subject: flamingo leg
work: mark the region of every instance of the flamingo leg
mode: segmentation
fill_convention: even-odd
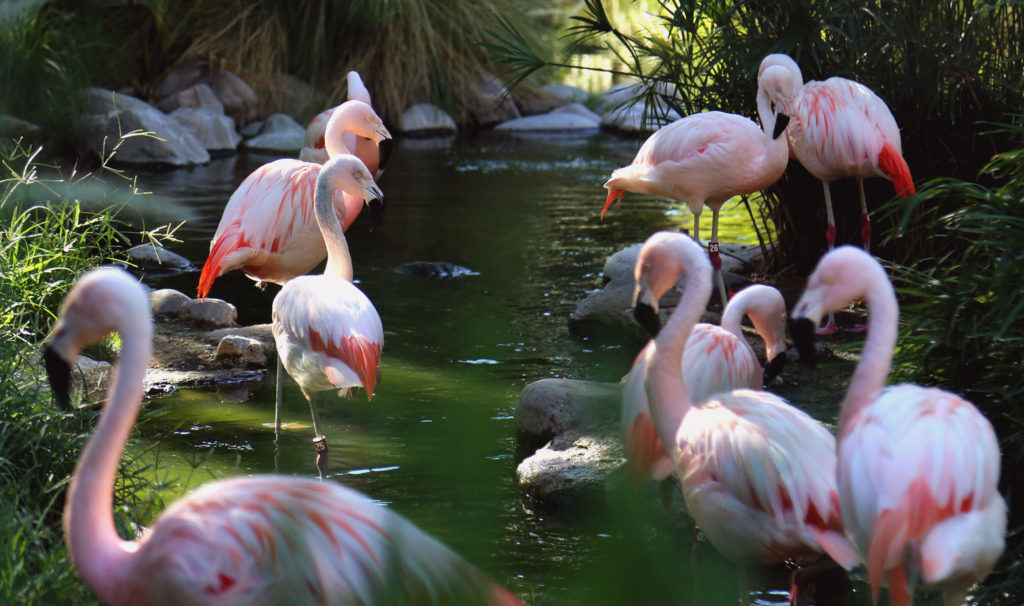
[[[700,211],[693,213],[693,230],[692,237],[699,243],[701,242],[699,228]]]
[[[275,402],[275,443],[278,439],[281,427],[281,409],[283,397],[283,381],[284,371],[280,356],[277,356],[276,371]]]
[[[328,461],[328,446],[326,437],[321,431],[322,424],[320,420],[317,404],[317,396],[315,391],[307,392],[304,389],[304,394],[309,402],[315,435],[313,442],[316,453],[316,464],[320,477],[323,478],[326,472]]]
[[[870,252],[870,244],[872,231],[870,219],[867,207],[862,177],[857,178],[859,190],[861,209],[861,237],[864,250]]]
[[[829,251],[834,250],[836,229],[830,191],[830,187],[829,183],[823,181],[824,194],[825,200],[828,226],[826,233],[826,238]],[[834,313],[830,312],[828,316],[828,320],[825,326],[817,330],[817,334],[824,335],[829,335],[837,333],[837,328],[834,317]]]
[[[722,264],[720,256],[720,250],[717,235],[718,230],[719,208],[712,207],[713,218],[711,239],[708,244],[709,257],[711,261],[718,286],[721,304],[723,308],[728,300],[721,268]]]

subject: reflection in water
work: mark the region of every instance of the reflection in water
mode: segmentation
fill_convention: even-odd
[[[381,182],[387,208],[379,229],[373,234],[361,216],[348,233],[357,283],[375,304],[385,328],[381,378],[372,404],[361,396],[342,400],[327,392],[319,399],[327,435],[331,436],[330,480],[346,483],[400,512],[493,575],[495,579],[535,604],[735,603],[736,572],[705,545],[694,544],[688,531],[667,521],[655,494],[633,499],[631,490],[613,490],[583,511],[534,512],[525,505],[517,488],[513,410],[524,385],[547,376],[618,382],[636,355],[636,346],[570,337],[566,320],[578,301],[600,285],[604,261],[610,253],[645,239],[652,231],[689,226],[689,214],[665,201],[632,194],[600,220],[605,193],[601,186],[612,170],[632,160],[640,141],[599,134],[521,137],[488,133],[450,141],[400,140]],[[170,465],[183,469],[176,491],[208,479],[205,473],[188,474],[198,454],[213,475],[278,472],[315,477],[308,406],[294,382],[285,384],[284,430],[275,445],[273,427],[274,372],[262,381],[223,389],[183,389],[158,401],[170,411],[141,427],[146,437],[160,437],[157,475]],[[140,186],[188,206],[196,216],[177,233],[184,243],[175,249],[200,267],[224,205],[237,183],[271,156],[242,155],[214,160],[206,167],[140,175]],[[276,285],[259,292],[239,271],[218,278],[211,294],[237,304],[241,323],[268,323]],[[437,280],[394,271],[399,265],[417,261],[443,261],[473,269],[474,274]],[[743,203],[733,202],[723,209],[722,240],[756,243]],[[150,284],[195,293],[198,274],[149,279]],[[755,598],[778,604],[788,581],[783,573],[759,581],[770,587]]]

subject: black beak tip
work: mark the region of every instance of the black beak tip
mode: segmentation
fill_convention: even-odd
[[[390,138],[385,138],[378,145],[378,152],[379,156],[378,161],[378,170],[384,170],[390,158],[394,141]]]
[[[789,123],[790,119],[788,115],[782,113],[778,113],[776,117],[776,121],[773,133],[773,139],[777,139],[778,137],[782,135]]]
[[[72,410],[70,397],[71,365],[51,347],[47,346],[44,350],[43,357],[45,368],[54,398],[60,407],[66,410]]]
[[[367,204],[369,209],[370,221],[370,230],[371,232],[375,231],[378,227],[384,211],[384,204],[382,199],[375,197],[368,201]]]
[[[785,353],[777,354],[766,366],[763,375],[763,380],[765,389],[776,377],[781,375],[787,361],[787,357]]]
[[[816,353],[814,345],[815,337],[815,325],[813,321],[805,317],[799,318],[792,318],[789,323],[790,331],[799,354],[800,361],[806,365],[813,368],[816,363]]]
[[[638,302],[634,307],[634,317],[641,326],[649,333],[651,338],[656,337],[660,331],[661,323],[657,313],[652,306],[642,302]]]

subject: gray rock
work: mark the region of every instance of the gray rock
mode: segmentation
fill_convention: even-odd
[[[479,275],[479,273],[465,267],[446,262],[428,262],[420,261],[418,262],[409,262],[398,266],[395,271],[399,273],[439,279],[450,278],[472,275]]]
[[[606,129],[634,133],[650,133],[675,120],[679,119],[679,115],[673,111],[669,111],[665,117],[654,114],[648,115],[645,119],[644,114],[645,109],[643,103],[638,103],[611,110],[602,116],[600,125]]]
[[[237,308],[232,304],[221,299],[207,298],[203,300],[192,299],[183,306],[181,313],[182,318],[202,325],[219,327],[234,326],[237,320]]]
[[[154,291],[150,294],[151,311],[155,315],[162,315],[177,316],[188,302],[192,299],[178,290],[167,288]]]
[[[72,376],[72,390],[77,391],[82,391],[82,405],[101,403],[106,395],[113,366],[109,362],[96,360],[84,355],[79,355],[74,365]]]
[[[563,98],[540,89],[530,89],[522,87],[514,91],[513,96],[516,104],[523,116],[528,116],[542,114],[549,112],[558,107],[566,102]]]
[[[241,146],[247,149],[269,151],[284,153],[295,153],[303,147],[305,136],[305,129],[288,114],[277,113],[268,117],[257,136],[244,140]]]
[[[210,86],[200,82],[189,87],[175,92],[165,97],[158,102],[157,107],[166,113],[170,113],[181,107],[207,110],[215,114],[224,114],[224,107]]]
[[[176,121],[153,107],[137,99],[100,89],[88,89],[84,92],[87,109],[117,108],[106,111],[93,111],[83,119],[86,132],[86,146],[89,151],[101,156],[110,154],[111,149],[121,140],[116,156],[117,161],[123,163],[183,166],[208,163],[210,155],[196,138]],[[123,136],[134,132],[153,133],[153,135],[139,135],[120,139]]]
[[[261,131],[264,125],[264,121],[253,121],[241,128],[238,132],[245,139],[257,136]]]
[[[257,117],[258,99],[255,90],[243,79],[220,64],[209,61],[192,61],[173,70],[163,79],[154,92],[154,96],[162,102],[166,98],[174,95],[197,84],[208,84],[224,107],[224,112],[233,118],[236,124],[243,125]]]
[[[456,132],[457,128],[455,120],[442,109],[431,104],[421,103],[409,107],[402,113],[399,123],[399,131],[407,134],[424,136],[433,135],[443,135]]]
[[[488,126],[522,117],[511,96],[505,96],[505,86],[496,78],[487,74],[476,81],[475,92],[482,102],[477,110],[471,112],[474,120],[479,126]]]
[[[580,103],[570,103],[556,108],[550,113],[565,113],[577,115],[594,121],[600,123],[600,116],[596,113],[592,111],[584,105]]]
[[[229,361],[240,366],[257,366],[264,367],[267,363],[267,357],[263,345],[260,340],[240,335],[226,335],[219,342],[214,357],[214,361],[219,362]]]
[[[540,90],[557,97],[567,102],[576,103],[585,103],[591,95],[588,92],[578,87],[562,84],[548,84],[540,87]]]
[[[228,336],[239,336],[259,341],[262,345],[265,352],[275,352],[275,342],[272,331],[272,325],[269,323],[250,325],[251,326],[224,328],[211,330],[208,334],[210,337],[219,341]]]
[[[143,269],[160,269],[166,271],[186,271],[192,268],[192,264],[187,258],[152,243],[143,243],[130,248],[126,252],[129,259]]]
[[[591,129],[595,130],[600,128],[599,121],[575,113],[554,111],[548,113],[523,117],[501,123],[494,127],[497,130],[538,131],[585,130]]]
[[[519,464],[516,471],[520,489],[531,504],[540,509],[562,510],[604,506],[605,501],[605,484],[610,474],[624,463],[622,448],[618,440],[611,436],[605,437],[583,436],[571,432],[559,436]]]
[[[243,138],[235,131],[233,118],[221,113],[217,114],[205,109],[198,108],[180,107],[172,112],[171,116],[185,129],[194,135],[202,146],[209,151],[217,152],[234,151]]]
[[[11,115],[5,114],[0,114],[0,135],[15,138],[32,136],[40,131],[40,127],[27,121]]]
[[[519,440],[534,448],[561,434],[571,431],[584,432],[605,426],[612,432],[620,414],[622,389],[620,384],[567,379],[548,378],[536,381],[524,387],[514,413]]]

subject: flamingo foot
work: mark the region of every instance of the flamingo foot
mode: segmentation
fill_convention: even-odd
[[[823,327],[816,329],[816,334],[821,335],[832,335],[838,333],[838,328],[834,320],[834,316],[830,314],[827,324]]]
[[[320,436],[313,439],[316,455],[316,464],[320,477],[323,478],[326,472],[328,464],[328,446],[326,436]]]
[[[864,250],[870,252],[870,245],[872,230],[869,215],[866,213],[861,213],[861,225],[862,223],[861,234],[862,242]]]

